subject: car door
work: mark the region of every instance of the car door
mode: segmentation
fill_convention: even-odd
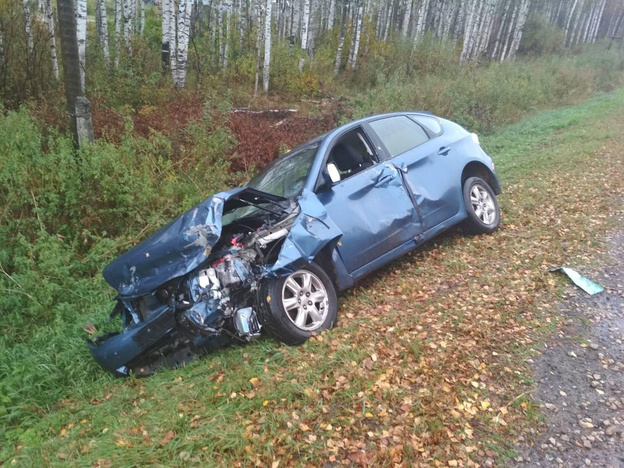
[[[458,213],[461,205],[461,189],[456,173],[450,169],[449,160],[453,158],[453,147],[445,138],[441,131],[437,134],[416,123],[417,116],[396,115],[375,120],[369,123],[378,143],[378,151],[386,161],[391,163],[403,172],[406,184],[413,197],[421,217],[423,227],[425,231],[437,225]]]
[[[331,187],[325,187],[317,193],[317,197],[324,206],[330,217],[343,233],[337,248],[348,272],[352,272],[408,241],[415,239],[422,231],[417,213],[403,182],[400,172],[393,164],[386,162],[376,164],[346,178]]]

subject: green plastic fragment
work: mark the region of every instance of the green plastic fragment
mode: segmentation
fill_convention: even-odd
[[[550,270],[552,272],[561,271],[567,275],[576,285],[590,295],[594,295],[601,292],[605,289],[598,284],[581,275],[576,271],[570,268],[565,266],[561,266]]]

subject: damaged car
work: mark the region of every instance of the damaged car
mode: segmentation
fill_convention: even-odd
[[[478,137],[452,122],[425,112],[403,112],[373,116],[346,124],[295,149],[271,163],[245,186],[219,193],[203,201],[108,265],[103,271],[104,278],[118,293],[111,317],[121,317],[120,331],[87,340],[93,357],[104,368],[119,375],[149,375],[160,367],[177,367],[203,353],[237,342],[246,342],[264,334],[290,345],[302,344],[312,335],[332,327],[337,321],[337,292],[350,287],[360,278],[457,224],[468,234],[492,233],[499,227],[500,211],[496,196],[502,192],[493,161],[481,148]]]

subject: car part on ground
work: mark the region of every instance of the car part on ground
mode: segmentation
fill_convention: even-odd
[[[121,316],[123,330],[87,340],[94,358],[103,367],[119,375],[148,375],[161,367],[177,367],[206,352],[233,343],[245,343],[265,333],[293,346],[335,325],[337,318],[337,291],[350,287],[355,281],[447,229],[460,223],[468,234],[491,233],[499,227],[500,215],[496,194],[501,192],[492,161],[479,145],[478,139],[456,124],[423,113],[393,113],[352,122],[312,141],[270,164],[245,186],[211,196],[109,264],[103,271],[104,279],[119,292],[111,317]]]

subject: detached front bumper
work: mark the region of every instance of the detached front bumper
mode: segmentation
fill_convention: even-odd
[[[159,341],[171,332],[177,326],[173,311],[170,307],[163,305],[152,311],[146,321],[131,325],[121,333],[87,340],[93,358],[105,369],[119,376],[127,376],[129,372],[127,366],[144,352],[150,349]]]

